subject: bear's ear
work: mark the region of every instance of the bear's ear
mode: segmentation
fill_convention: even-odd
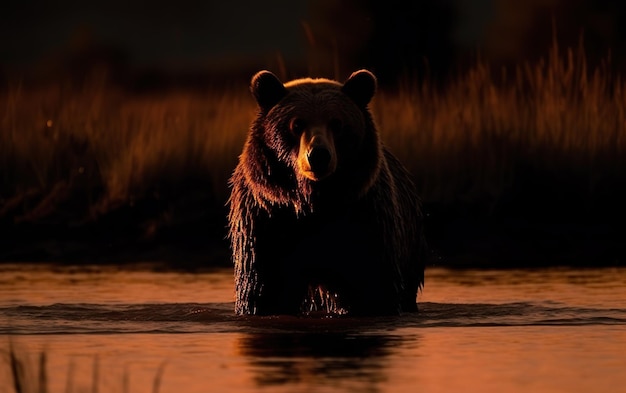
[[[373,73],[364,69],[355,72],[346,80],[341,90],[354,101],[358,106],[363,107],[367,106],[367,105],[375,94],[377,87],[377,80]]]
[[[275,105],[287,94],[287,90],[279,79],[271,72],[264,70],[254,75],[251,81],[250,89],[256,100],[260,108],[265,111],[269,110]]]

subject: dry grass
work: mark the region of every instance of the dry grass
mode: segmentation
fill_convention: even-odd
[[[589,195],[625,170],[626,87],[620,76],[611,75],[606,62],[596,69],[589,70],[582,49],[560,52],[556,43],[547,58],[535,64],[523,64],[512,70],[494,70],[482,62],[441,91],[426,83],[419,86],[407,83],[394,92],[381,91],[372,103],[372,110],[386,143],[401,157],[415,175],[426,201],[448,202],[481,198],[496,201],[513,187],[521,173],[532,167],[532,173],[545,173],[547,183],[564,172]],[[115,89],[98,79],[79,91],[53,86],[34,91],[12,86],[0,96],[0,211],[17,219],[44,205],[54,205],[70,195],[81,194],[90,216],[105,211],[112,205],[129,203],[147,196],[167,197],[199,186],[211,191],[215,204],[223,204],[227,196],[226,182],[236,162],[255,108],[246,86],[230,91],[208,91],[204,94],[179,92],[162,95],[131,95]]]
[[[47,370],[48,362],[46,352],[41,351],[38,355],[35,363],[24,349],[15,349],[13,342],[10,342],[9,348],[6,354],[8,358],[6,362],[8,367],[8,372],[10,379],[1,383],[0,388],[7,391],[12,387],[15,393],[48,393],[50,380]],[[91,379],[91,392],[96,393],[100,391],[100,368],[98,357],[94,357]],[[167,363],[163,361],[156,370],[152,385],[152,393],[159,393],[164,371]],[[75,391],[74,386],[74,372],[73,363],[70,363],[68,371],[65,392],[71,393]],[[122,377],[122,392],[127,393],[129,390],[129,378],[128,371],[126,368]],[[84,388],[77,391],[85,391]]]
[[[400,89],[399,94],[379,95],[373,107],[385,139],[411,168],[421,182],[423,191],[429,200],[444,200],[464,195],[488,194],[496,196],[510,188],[519,169],[530,166],[543,173],[557,175],[559,171],[574,172],[588,187],[588,192],[593,192],[594,182],[603,180],[609,172],[624,168],[624,154],[626,150],[626,86],[620,77],[611,75],[606,61],[594,70],[588,70],[583,50],[568,50],[563,56],[555,43],[547,59],[535,64],[523,64],[512,70],[491,70],[488,64],[479,64],[441,93],[427,85]]]
[[[131,193],[144,187],[137,179],[154,176],[156,171],[160,177],[177,176],[187,170],[203,170],[209,167],[213,173],[231,163],[228,156],[237,155],[253,111],[252,101],[247,96],[247,89],[223,95],[219,92],[209,92],[203,96],[184,93],[175,93],[164,96],[127,96],[115,90],[102,87],[92,87],[79,91],[64,91],[62,86],[53,86],[40,91],[23,91],[15,87],[3,99],[1,145],[3,161],[3,188],[7,187],[8,174],[13,173],[22,180],[20,185],[48,187],[64,175],[50,170],[58,165],[59,152],[66,156],[83,156],[83,150],[72,145],[74,141],[86,143],[106,180],[106,186],[114,193]]]
[[[194,185],[224,197],[227,179],[235,164],[254,110],[253,102],[244,87],[241,92],[228,93],[212,92],[202,95],[181,92],[160,96],[130,96],[104,86],[91,86],[80,91],[64,90],[62,86],[55,86],[35,91],[24,91],[16,86],[0,99],[2,107],[0,138],[0,197],[8,204],[15,195],[27,195],[18,204],[28,204],[29,195],[35,195],[36,204],[46,199],[39,192],[61,194],[58,198],[66,198],[68,194],[84,194],[91,204],[91,215],[110,206],[152,196],[168,197],[183,185]],[[22,210],[25,214],[32,206],[23,206]],[[57,192],[60,183],[62,190]]]

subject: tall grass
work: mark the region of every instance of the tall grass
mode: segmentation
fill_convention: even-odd
[[[587,194],[593,194],[597,187],[618,179],[626,168],[624,156],[626,149],[626,90],[621,75],[612,75],[608,56],[594,69],[589,69],[582,47],[561,52],[555,42],[548,56],[533,64],[524,62],[513,69],[493,70],[488,63],[480,62],[442,91],[427,84],[401,86],[398,93],[379,95],[374,103],[374,110],[384,138],[405,161],[421,183],[421,188],[427,200],[442,201],[453,199],[487,197],[495,200],[514,186],[521,176],[546,176],[546,181],[572,181]],[[545,196],[545,188],[535,191]],[[552,184],[557,188],[569,184]]]
[[[625,168],[626,87],[620,75],[611,75],[608,57],[596,68],[589,69],[583,48],[561,51],[556,42],[547,57],[536,63],[523,63],[512,69],[494,69],[482,61],[441,90],[426,82],[419,84],[408,81],[392,91],[382,89],[370,105],[384,141],[407,165],[415,176],[426,202],[445,202],[483,200],[494,203],[515,187],[520,178],[543,174],[546,186],[565,173],[579,193],[590,195],[619,177]],[[201,188],[211,194],[212,203],[222,206],[227,197],[227,180],[235,164],[256,108],[245,84],[233,90],[209,90],[201,94],[181,91],[160,95],[141,95],[126,93],[97,80],[78,91],[58,85],[33,90],[11,85],[0,97],[0,213],[15,219],[43,217],[65,200],[81,197],[85,215],[98,216],[114,205],[129,204],[146,197],[174,198]]]
[[[0,138],[0,196],[7,205],[16,195],[37,195],[35,205],[47,198],[37,192],[54,193],[60,183],[64,185],[60,198],[79,193],[89,199],[92,215],[112,204],[126,203],[149,196],[169,197],[173,193],[190,192],[189,187],[194,186],[203,191],[215,193],[216,198],[224,199],[227,179],[241,149],[254,107],[245,87],[239,92],[208,92],[202,95],[183,92],[146,96],[127,95],[114,89],[103,86],[89,86],[78,91],[66,89],[61,86],[52,86],[41,90],[27,91],[14,87],[0,99],[2,106]],[[20,198],[22,208],[26,214],[29,208],[27,198]]]
[[[10,387],[16,393],[47,393],[49,389],[50,378],[47,371],[48,359],[46,352],[42,351],[38,354],[36,362],[33,362],[29,355],[26,351],[15,348],[12,341],[6,354],[8,358],[7,361],[9,380],[0,382],[0,388],[4,391]],[[100,367],[97,355],[94,359],[91,377],[91,392],[96,393],[100,391]],[[158,393],[159,392],[166,364],[165,360],[157,368],[152,384],[152,393]],[[73,363],[70,363],[67,376],[65,391],[71,393],[75,391],[74,386],[74,372]],[[127,393],[129,390],[129,378],[128,371],[126,368],[122,377],[122,392]],[[78,391],[85,391],[84,388]]]

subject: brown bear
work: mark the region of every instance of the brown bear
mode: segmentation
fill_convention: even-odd
[[[252,78],[250,87],[259,107],[258,115],[252,124],[239,161],[230,180],[231,194],[229,200],[229,235],[235,272],[235,313],[240,314],[309,314],[313,312],[358,315],[383,315],[417,310],[417,293],[423,284],[425,263],[420,201],[410,174],[395,156],[382,143],[368,107],[377,87],[376,77],[366,69],[352,74],[343,84],[329,79],[299,79],[284,84],[270,71],[261,71]]]

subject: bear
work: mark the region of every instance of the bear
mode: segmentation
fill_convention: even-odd
[[[424,283],[425,247],[421,201],[410,173],[382,142],[368,106],[377,89],[377,79],[371,71],[363,69],[351,74],[343,84],[327,78],[303,78],[284,83],[273,73],[264,69],[253,76],[249,86],[258,106],[258,113],[252,123],[237,164],[229,179],[228,228],[235,283],[235,313],[239,315],[310,315],[316,313],[335,315],[396,315],[417,310],[417,296]]]

